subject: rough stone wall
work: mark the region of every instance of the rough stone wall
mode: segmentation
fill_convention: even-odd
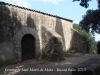
[[[34,11],[20,7],[14,6],[15,5],[4,4],[0,3],[0,37],[0,64],[2,65],[7,63],[11,63],[13,61],[21,61],[21,41],[22,37],[26,34],[31,34],[35,37],[37,44],[36,43],[37,50],[35,51],[39,51],[41,55],[44,49],[45,49],[44,46],[47,46],[43,44],[47,42],[49,43],[49,44],[53,42],[51,41],[49,42],[46,38],[50,40],[53,37],[51,36],[58,38],[58,37],[62,38],[62,42],[63,47],[65,47],[67,51],[74,48],[70,48],[73,46],[77,47],[79,51],[81,48],[78,47],[82,47],[84,46],[79,46],[79,44],[75,45],[72,45],[73,36],[76,40],[77,38],[77,36],[82,37],[81,35],[77,34],[77,32],[71,30],[72,28],[72,21],[70,20],[65,19],[57,16],[49,15],[51,14],[42,13]],[[74,34],[75,32],[75,38],[72,34]],[[78,42],[80,40],[77,40],[77,41],[78,44],[80,42]],[[46,32],[46,35],[43,34]],[[50,47],[49,47],[50,49],[52,48]],[[38,52],[38,54],[37,57],[39,54]],[[45,24],[45,28],[44,26]]]
[[[3,36],[1,37],[0,38],[0,59],[1,65],[5,64],[9,62],[11,63],[13,61],[21,61],[21,39],[25,34],[29,34],[32,33],[31,29],[28,28],[33,28],[36,33],[32,32],[35,34],[32,36],[37,35],[39,36],[35,37],[36,39],[39,38],[38,42],[39,42],[37,47],[39,48],[38,50],[44,50],[42,49],[43,47],[42,45],[43,43],[41,39],[42,39],[41,30],[42,32],[41,27],[41,25],[46,25],[52,29],[54,30],[54,28],[56,24],[55,25],[56,21],[56,18],[54,17],[50,17],[50,16],[35,12],[31,11],[26,9],[26,10],[15,6],[4,4],[0,4],[0,17],[1,15],[0,20],[0,36]],[[5,53],[9,53],[9,55],[7,54]],[[10,43],[9,44],[9,45],[6,44]],[[43,51],[39,51],[41,52]]]
[[[38,21],[41,21],[37,19],[39,19],[39,16],[35,16],[37,15],[33,13],[35,12],[31,12],[27,10],[26,10],[13,6],[6,5],[4,4],[0,4],[0,17],[1,15],[0,20],[0,64],[1,62],[0,66],[11,63],[14,63],[18,61],[18,62],[21,61],[21,45],[21,41],[22,37],[26,34],[32,34],[33,36],[35,35],[39,35],[34,38],[36,38],[36,39],[40,37],[39,24],[40,23],[42,23]],[[40,43],[36,43],[39,44],[36,46],[40,49],[37,50],[41,49],[39,47]],[[33,30],[29,29],[29,27],[34,29],[32,33],[32,31]],[[26,31],[21,29],[26,28],[27,28]],[[39,42],[39,41],[40,40],[36,41]],[[15,39],[18,38],[17,40]],[[20,42],[19,40],[20,38]],[[19,53],[18,51],[19,49]],[[20,56],[17,56],[19,55],[20,55]],[[20,57],[20,61],[19,58]]]
[[[42,54],[43,58],[47,58],[48,59],[47,55],[48,56],[49,54],[49,58],[51,54],[52,55],[55,53],[59,53],[58,56],[60,56],[62,52],[62,46],[63,48],[62,43],[62,39],[60,35],[54,31],[53,30],[49,30],[50,28],[45,27],[47,26],[42,26],[42,48],[43,46],[42,50]],[[57,57],[56,56],[56,58],[57,58]]]
[[[63,43],[63,47],[67,48],[66,49],[66,51],[68,51],[70,47],[71,35],[72,22],[67,21],[57,18],[56,19],[56,23],[55,30],[58,34],[62,36]]]
[[[74,50],[77,52],[81,52],[82,53],[87,52],[87,45],[85,37],[84,37],[79,33],[75,30],[73,29],[71,29],[72,38],[70,39],[72,39],[70,45],[71,46],[69,50],[69,51]]]
[[[14,47],[13,43],[14,45],[13,41],[14,31],[14,26],[15,25],[11,26],[13,22],[13,20],[11,20],[10,13],[9,9],[5,6],[4,5],[0,5],[0,66],[5,64],[8,63],[8,64],[12,62],[10,61],[14,61],[15,57],[15,54],[13,48],[14,48],[13,45]],[[16,27],[17,29],[17,26]]]
[[[39,13],[27,10],[21,9],[22,8],[17,8],[12,6],[8,6],[7,4],[7,6],[11,13],[10,14],[10,15],[13,14],[16,20],[16,21],[12,23],[15,23],[15,28],[18,24],[19,25],[17,29],[17,31],[19,27],[19,29],[24,27],[25,26],[31,27],[35,29],[36,29],[38,36],[39,34],[40,42],[40,46],[42,50],[42,42],[41,39],[42,41],[41,36],[41,25],[46,25],[51,28],[51,29],[55,31],[60,35],[62,36],[63,42],[63,47],[66,47],[66,50],[69,50],[70,46],[71,34],[68,33],[71,33],[72,23],[72,22],[66,20],[60,19],[60,18],[47,15],[46,15]],[[16,30],[14,34],[17,32]]]

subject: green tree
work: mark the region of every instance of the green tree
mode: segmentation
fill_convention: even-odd
[[[94,10],[90,10],[92,9],[87,10],[86,14],[83,15],[83,19],[80,21],[79,25],[81,25],[83,29],[84,29],[89,32],[90,32],[94,35],[96,33],[100,34],[100,0],[97,0],[98,4],[98,9]],[[79,1],[83,2],[81,1],[87,2],[84,4],[86,4],[90,1],[92,0],[85,0],[87,1],[83,0],[74,0],[77,1]]]
[[[89,2],[93,0],[73,0],[73,2],[78,1],[80,1],[80,5],[83,7],[88,8],[89,6]],[[100,0],[97,0],[98,4],[99,8],[100,6]]]
[[[95,37],[91,37],[93,36],[88,32],[82,28],[82,27],[77,24],[73,24],[73,28],[86,38],[87,45],[88,47],[88,51],[91,53],[97,53],[97,44],[94,38]]]
[[[80,22],[80,25],[87,31],[89,32],[89,30],[92,34],[96,33],[100,33],[100,10],[88,10],[84,16],[83,14],[83,18]]]
[[[98,41],[97,47],[98,49],[97,48],[97,53],[100,54],[100,41]]]
[[[90,0],[73,0],[73,2],[76,1],[80,1],[80,5],[83,7],[88,8],[89,6],[89,1],[92,1]]]

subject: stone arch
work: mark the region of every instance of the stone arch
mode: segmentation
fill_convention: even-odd
[[[18,62],[21,62],[22,61],[22,57],[21,53],[22,55],[21,50],[21,41],[23,36],[27,34],[30,34],[34,36],[36,41],[35,48],[36,48],[35,52],[35,56],[37,60],[40,48],[40,43],[38,34],[37,33],[39,32],[35,32],[37,31],[33,28],[28,27],[24,27],[22,28],[15,34],[14,39],[14,45],[15,43],[14,48],[16,56]]]
[[[36,41],[34,36],[30,34],[27,34],[23,36],[21,42],[21,49],[22,55],[21,53],[22,59],[22,61],[30,60],[31,59],[35,59],[35,41]]]

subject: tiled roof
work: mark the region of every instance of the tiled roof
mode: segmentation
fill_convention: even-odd
[[[73,20],[67,19],[59,16],[46,13],[39,11],[31,9],[30,9],[23,7],[22,7],[15,5],[3,2],[0,2],[0,4],[9,5],[10,6],[14,6],[22,9],[31,11],[39,13],[50,16],[54,17],[65,20],[72,22],[73,22]]]

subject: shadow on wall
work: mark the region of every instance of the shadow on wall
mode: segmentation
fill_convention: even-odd
[[[65,46],[65,42],[63,29],[62,25],[62,21],[60,19],[56,18],[56,22],[55,31],[60,35],[61,35],[63,43],[64,48]]]
[[[18,17],[18,12],[14,9],[15,7],[10,11],[8,7],[3,3],[4,4],[0,4],[0,37],[1,35],[0,40],[0,66],[6,65],[7,64],[11,64],[16,63],[13,61],[16,61],[18,57],[16,56],[19,56],[14,54],[16,54],[14,50],[13,51],[14,47],[14,43],[13,45],[14,37],[14,36],[17,32],[19,30],[24,26],[26,25],[22,25],[21,21],[23,20],[20,20],[21,18],[18,19],[17,15]],[[28,27],[36,28],[34,22],[34,20],[30,17],[32,16],[28,16],[27,19],[27,21],[26,22]],[[10,44],[10,41],[12,43],[10,47],[8,44]],[[22,12],[24,10],[23,8]],[[24,17],[22,16],[21,16],[19,17]],[[6,45],[5,43],[6,41]]]
[[[34,21],[30,15],[28,15],[27,20],[27,26],[30,27],[34,28],[36,31],[36,27]]]
[[[0,17],[0,36],[2,36],[2,37],[0,37],[0,43],[4,42],[4,41],[9,40],[9,38],[13,38],[15,33],[14,32],[18,31],[19,29],[21,29],[24,25],[22,25],[21,20],[20,20],[21,18],[18,19],[17,15],[18,16],[18,13],[16,12],[16,10],[14,11],[14,9],[12,8],[12,14],[8,8],[9,8],[3,5],[3,6],[0,6],[0,15],[1,17]],[[28,27],[31,27],[36,29],[36,27],[34,23],[34,21],[29,14],[27,18],[27,25]],[[20,16],[20,17],[23,17],[23,16]],[[10,16],[10,15],[12,15]],[[10,40],[10,41],[12,41]],[[23,9],[24,10],[24,9]],[[7,38],[8,38],[8,39]]]
[[[13,49],[13,42],[14,34],[14,30],[19,30],[17,29],[21,28],[21,23],[17,18],[17,13],[13,11],[11,15],[11,13],[9,9],[8,10],[8,6],[7,8],[4,4],[0,4],[0,47],[1,45],[0,50],[0,66],[2,66],[6,64],[11,64],[11,61],[14,61],[16,56],[13,54],[15,54],[13,50],[10,49]]]
[[[72,51],[77,52],[81,52],[82,53],[87,52],[87,45],[85,37],[84,37],[76,31],[72,29],[71,30],[72,37],[70,43],[70,47],[69,51],[72,52],[70,51],[74,52]]]
[[[21,28],[21,22],[17,19],[17,13],[15,11],[12,12],[12,15],[10,16],[11,13],[10,10],[8,9],[8,7],[5,6],[4,5],[0,6],[0,15],[1,17],[0,17],[0,36],[2,36],[2,37],[0,37],[0,43],[4,42],[4,41],[8,41],[10,39],[14,37],[14,30],[18,30],[19,28]],[[10,41],[12,41],[10,40]],[[13,10],[13,9],[12,10]],[[11,16],[12,16],[12,17]]]

